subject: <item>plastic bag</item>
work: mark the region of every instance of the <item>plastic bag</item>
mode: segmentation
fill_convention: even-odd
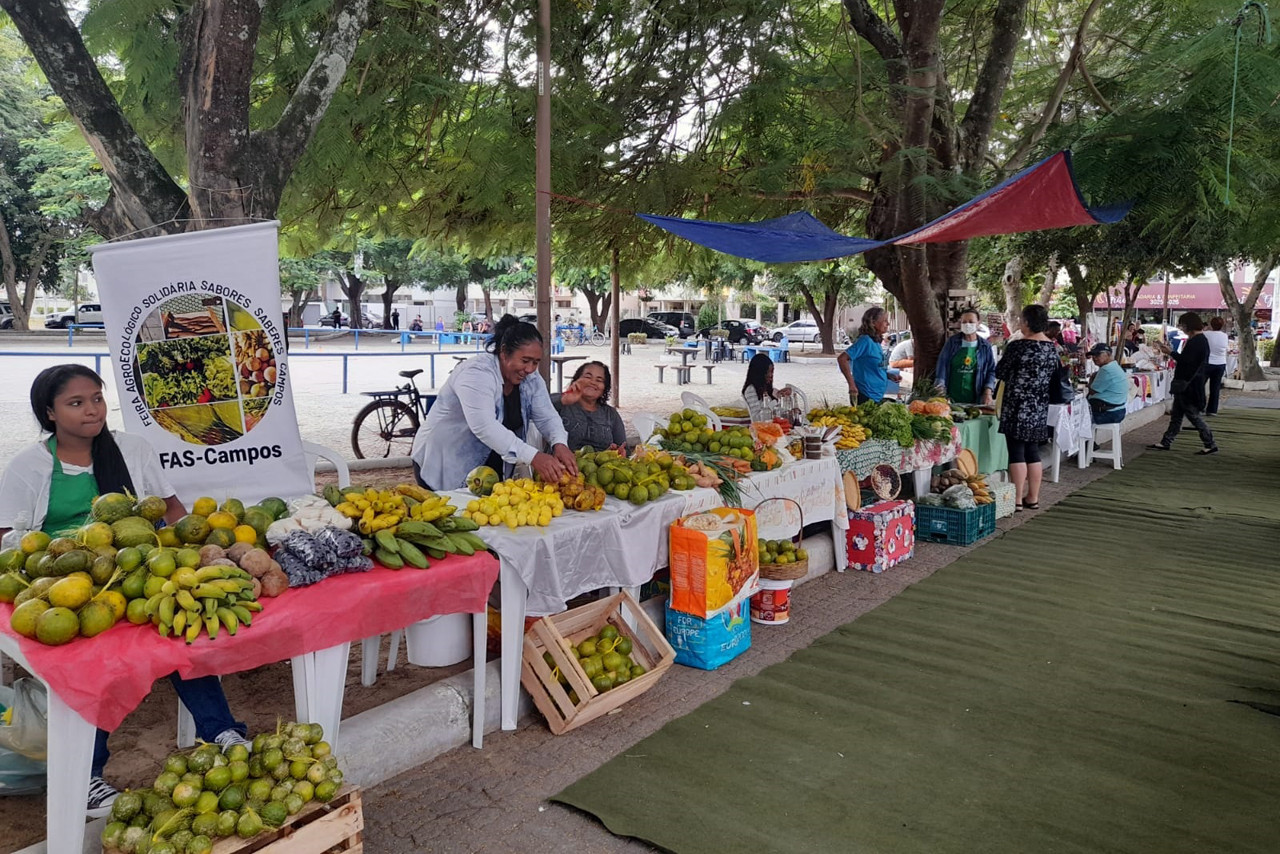
[[[0,749],[6,749],[29,759],[43,761],[47,760],[47,724],[48,718],[46,689],[38,680],[31,678],[21,678],[16,680],[12,688],[2,688],[4,694],[0,696],[0,702],[13,710],[10,725],[0,727]]]

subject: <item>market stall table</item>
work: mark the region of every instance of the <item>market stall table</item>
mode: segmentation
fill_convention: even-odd
[[[524,620],[526,615],[543,616],[563,611],[569,599],[596,589],[636,587],[650,580],[656,571],[667,564],[667,528],[676,518],[724,504],[717,490],[702,488],[681,492],[674,491],[640,507],[609,497],[601,511],[565,512],[546,528],[526,527],[513,530],[498,526],[483,528],[480,533],[499,557],[502,618],[502,727],[508,730],[515,729]],[[843,530],[848,524],[839,467],[833,458],[797,461],[771,472],[751,473],[738,484],[745,506],[753,507],[765,498],[790,497],[800,503],[806,524],[826,521]],[[847,558],[840,546],[844,536],[836,531],[836,567],[843,569]],[[449,494],[455,505],[464,506],[474,497],[465,491]]]
[[[961,433],[953,424],[950,441],[945,443],[919,439],[910,448],[904,448],[895,440],[875,439],[864,440],[857,448],[836,451],[836,456],[841,472],[852,472],[858,480],[865,480],[877,465],[888,465],[901,474],[911,473],[917,496],[928,492],[933,467],[954,460],[961,450]]]
[[[48,687],[48,743],[47,850],[54,852],[81,852],[85,824],[67,820],[66,806],[86,803],[95,727],[113,731],[150,691],[154,681],[175,672],[186,678],[237,672],[292,658],[298,718],[319,723],[336,749],[351,641],[399,629],[432,616],[455,613],[474,613],[475,696],[473,710],[473,744],[479,746],[483,730],[484,660],[487,597],[498,574],[498,564],[487,552],[469,557],[454,556],[434,563],[429,571],[376,569],[367,573],[344,574],[266,601],[250,627],[214,640],[203,638],[192,644],[161,637],[152,625],[136,626],[123,621],[102,635],[54,647],[18,636],[9,626],[12,606],[0,604],[0,652],[11,657]]]
[[[582,360],[587,358],[587,356],[558,354],[549,356],[556,369],[557,387],[557,393],[563,393],[563,375],[565,363],[576,360]]]
[[[1049,457],[1046,461],[1049,482],[1059,483],[1060,465],[1063,456],[1079,455],[1078,460],[1081,468],[1086,467],[1083,453],[1085,442],[1092,434],[1092,418],[1087,400],[1084,396],[1079,395],[1069,404],[1049,404],[1047,423],[1054,431],[1049,450]]]

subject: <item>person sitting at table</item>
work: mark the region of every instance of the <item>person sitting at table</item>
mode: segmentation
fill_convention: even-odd
[[[570,385],[563,393],[551,395],[552,402],[561,417],[568,436],[568,446],[573,452],[588,446],[597,451],[615,447],[622,448],[625,454],[626,432],[622,418],[615,408],[606,402],[610,396],[612,383],[609,369],[601,361],[590,361],[580,366],[574,374]]]
[[[914,364],[914,338],[907,338],[894,345],[889,356],[889,367],[898,369],[907,368],[913,368]]]
[[[487,465],[504,477],[517,462],[527,464],[548,483],[555,483],[564,471],[577,475],[575,458],[567,443],[567,432],[550,399],[546,383],[538,372],[544,349],[542,338],[535,326],[506,314],[497,324],[484,352],[464,361],[452,370],[414,441],[411,454],[418,483],[432,490],[456,490],[464,487],[467,474],[477,466]],[[552,453],[543,453],[525,441],[526,427],[531,421],[552,448]]]
[[[1130,384],[1130,378],[1114,359],[1111,348],[1106,344],[1098,343],[1088,353],[1098,370],[1090,381],[1087,397],[1090,407],[1094,424],[1105,424],[1120,423],[1126,415]]]
[[[774,363],[767,354],[758,353],[749,361],[746,379],[742,388],[742,394],[752,422],[764,422],[771,421],[792,408],[790,388],[775,389],[773,385]]]
[[[135,435],[111,431],[106,425],[107,409],[102,380],[93,370],[78,364],[60,364],[41,371],[30,389],[31,408],[41,429],[51,435],[16,453],[0,478],[0,541],[16,541],[29,531],[41,531],[53,538],[71,534],[88,522],[95,497],[111,492],[163,497],[166,505],[164,520],[172,525],[187,513],[164,474],[158,456],[145,439]],[[238,744],[247,745],[245,724],[233,719],[219,680],[216,675],[184,680],[175,673],[169,676],[180,699],[193,716],[199,737],[225,748]],[[98,729],[94,745],[86,810],[90,817],[106,816],[118,793],[102,776],[109,756],[107,731]]]
[[[417,315],[410,325],[410,331],[419,332],[423,332],[423,323],[421,315]]]
[[[976,309],[967,308],[959,315],[960,331],[945,342],[939,356],[934,375],[937,386],[945,391],[948,398],[957,403],[969,405],[979,403],[986,405],[992,404],[996,380],[996,366],[994,353],[990,344],[980,339],[979,334],[980,317]]]
[[[897,382],[901,374],[895,369],[887,369],[887,355],[881,343],[889,325],[888,313],[882,307],[872,307],[865,312],[862,318],[858,335],[846,350],[840,354],[837,361],[848,386],[851,405],[855,406],[866,400],[880,402],[884,396],[890,380]]]

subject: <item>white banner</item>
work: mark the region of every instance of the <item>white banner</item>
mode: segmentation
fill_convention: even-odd
[[[269,496],[291,497],[312,492],[291,392],[279,286],[277,221],[93,246],[91,250],[126,431],[143,436],[152,444],[179,498],[189,507],[198,496],[237,497],[247,505]]]

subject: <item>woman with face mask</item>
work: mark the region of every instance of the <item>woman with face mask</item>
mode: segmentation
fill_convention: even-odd
[[[960,316],[960,332],[946,340],[939,357],[934,376],[938,387],[944,391],[949,399],[959,404],[979,404],[988,405],[992,403],[996,383],[994,354],[989,343],[979,337],[979,314],[974,308],[964,309]]]

